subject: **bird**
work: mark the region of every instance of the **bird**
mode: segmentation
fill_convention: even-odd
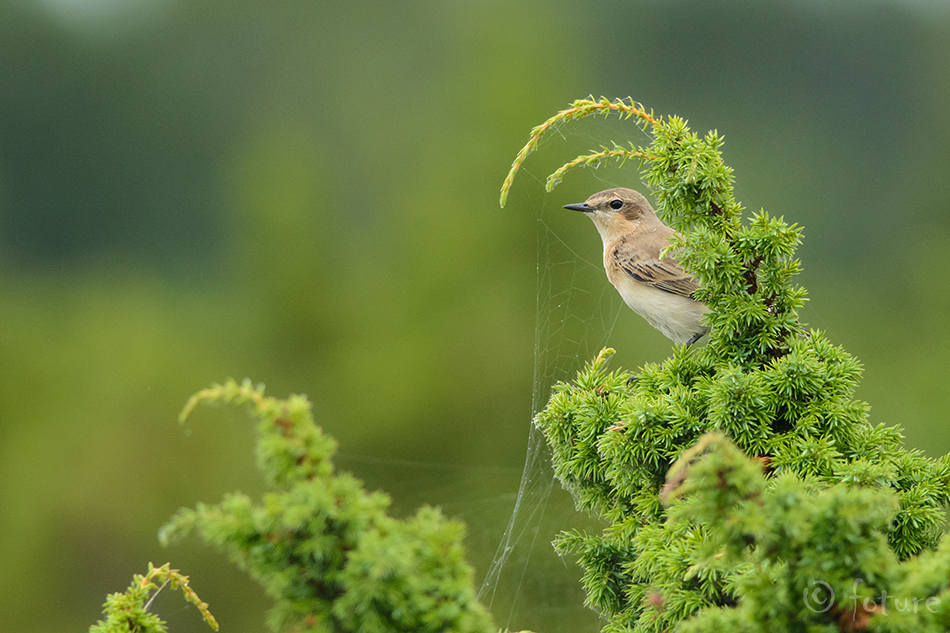
[[[650,203],[641,193],[629,188],[612,188],[593,194],[584,203],[564,205],[565,209],[582,212],[593,222],[602,239],[604,248],[604,266],[608,279],[622,297],[626,305],[675,343],[691,346],[709,333],[710,329],[702,317],[711,310],[694,296],[700,287],[689,272],[684,269],[673,254],[661,258],[661,253],[678,234],[659,219]]]

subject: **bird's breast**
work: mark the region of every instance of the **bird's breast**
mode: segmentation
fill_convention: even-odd
[[[623,299],[627,306],[676,343],[687,343],[696,333],[706,330],[702,317],[709,310],[705,305],[691,298],[664,291],[638,281],[624,272],[608,268],[608,277]]]

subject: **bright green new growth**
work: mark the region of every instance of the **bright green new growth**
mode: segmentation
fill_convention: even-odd
[[[637,159],[660,216],[684,236],[671,246],[702,287],[697,296],[710,307],[711,341],[703,348],[677,347],[664,363],[644,365],[637,374],[605,370],[611,350],[605,350],[580,373],[573,384],[557,384],[548,405],[535,419],[552,448],[556,475],[581,507],[608,522],[602,534],[563,532],[555,545],[580,557],[589,605],[607,618],[606,631],[794,631],[877,630],[900,631],[946,630],[946,618],[920,606],[914,614],[894,614],[892,605],[862,601],[883,592],[904,600],[943,596],[950,578],[950,551],[940,545],[950,493],[950,459],[933,460],[902,447],[898,429],[868,424],[867,405],[852,398],[861,370],[857,361],[819,332],[802,327],[797,314],[807,293],[791,281],[801,268],[794,256],[801,230],[761,211],[744,224],[741,207],[733,197],[732,172],[721,161],[722,140],[714,131],[699,139],[679,117],[659,118],[634,102],[581,100],[535,129],[503,185],[502,204],[519,166],[545,133],[567,121],[599,113],[633,117],[654,138],[650,147],[596,151],[571,161],[548,178],[549,190],[572,168],[610,158]],[[812,609],[808,601],[825,585],[835,592],[830,602]]]
[[[425,507],[404,522],[387,516],[388,496],[366,492],[359,481],[349,475],[335,473],[331,459],[337,444],[313,423],[310,404],[302,395],[283,400],[264,397],[263,388],[231,381],[195,394],[181,415],[184,420],[198,403],[249,402],[258,421],[257,462],[272,490],[259,504],[239,493],[229,494],[220,504],[181,510],[160,532],[162,542],[195,531],[207,542],[225,552],[241,568],[259,582],[276,603],[267,620],[274,631],[359,631],[363,632],[424,631],[490,632],[495,630],[485,609],[476,601],[471,566],[464,560],[462,524],[445,519],[437,509]]]
[[[168,630],[164,622],[156,615],[148,611],[151,601],[165,585],[170,585],[172,589],[180,589],[187,600],[196,606],[204,619],[212,629],[218,630],[218,624],[208,609],[208,605],[199,599],[197,595],[189,585],[189,578],[172,569],[168,563],[157,569],[150,562],[147,575],[135,575],[132,583],[125,593],[116,593],[108,595],[103,612],[107,618],[90,627],[90,633],[164,633]]]

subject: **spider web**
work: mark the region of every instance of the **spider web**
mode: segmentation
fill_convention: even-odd
[[[651,346],[640,347],[636,327],[645,333],[650,326],[634,324],[637,317],[625,307],[619,296],[604,276],[601,239],[588,219],[562,209],[563,204],[583,201],[590,193],[615,186],[629,186],[643,190],[633,164],[618,170],[616,162],[601,170],[579,169],[567,176],[575,183],[569,194],[565,185],[524,206],[537,210],[537,280],[532,413],[523,472],[512,512],[490,567],[480,587],[478,599],[492,611],[497,623],[513,630],[526,627],[537,630],[598,629],[603,622],[583,604],[586,596],[580,584],[582,571],[575,561],[560,558],[550,543],[561,530],[578,529],[600,532],[601,523],[573,510],[573,499],[556,484],[548,446],[533,420],[546,404],[557,381],[571,381],[579,369],[606,347],[631,347],[639,362],[657,350]],[[636,125],[600,121],[599,127],[606,125],[612,129],[591,132],[561,129],[554,141],[581,148],[577,151],[556,149],[543,152],[566,160],[628,134],[638,134],[634,142],[642,145],[650,141]],[[526,169],[519,175],[524,189],[543,190],[542,169]],[[582,186],[587,193],[572,194]]]

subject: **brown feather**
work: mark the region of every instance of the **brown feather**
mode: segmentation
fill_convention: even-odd
[[[644,258],[637,254],[619,247],[614,250],[613,256],[618,265],[628,274],[636,280],[652,287],[674,294],[692,298],[693,294],[699,287],[692,277],[671,258],[660,260],[650,257]]]

